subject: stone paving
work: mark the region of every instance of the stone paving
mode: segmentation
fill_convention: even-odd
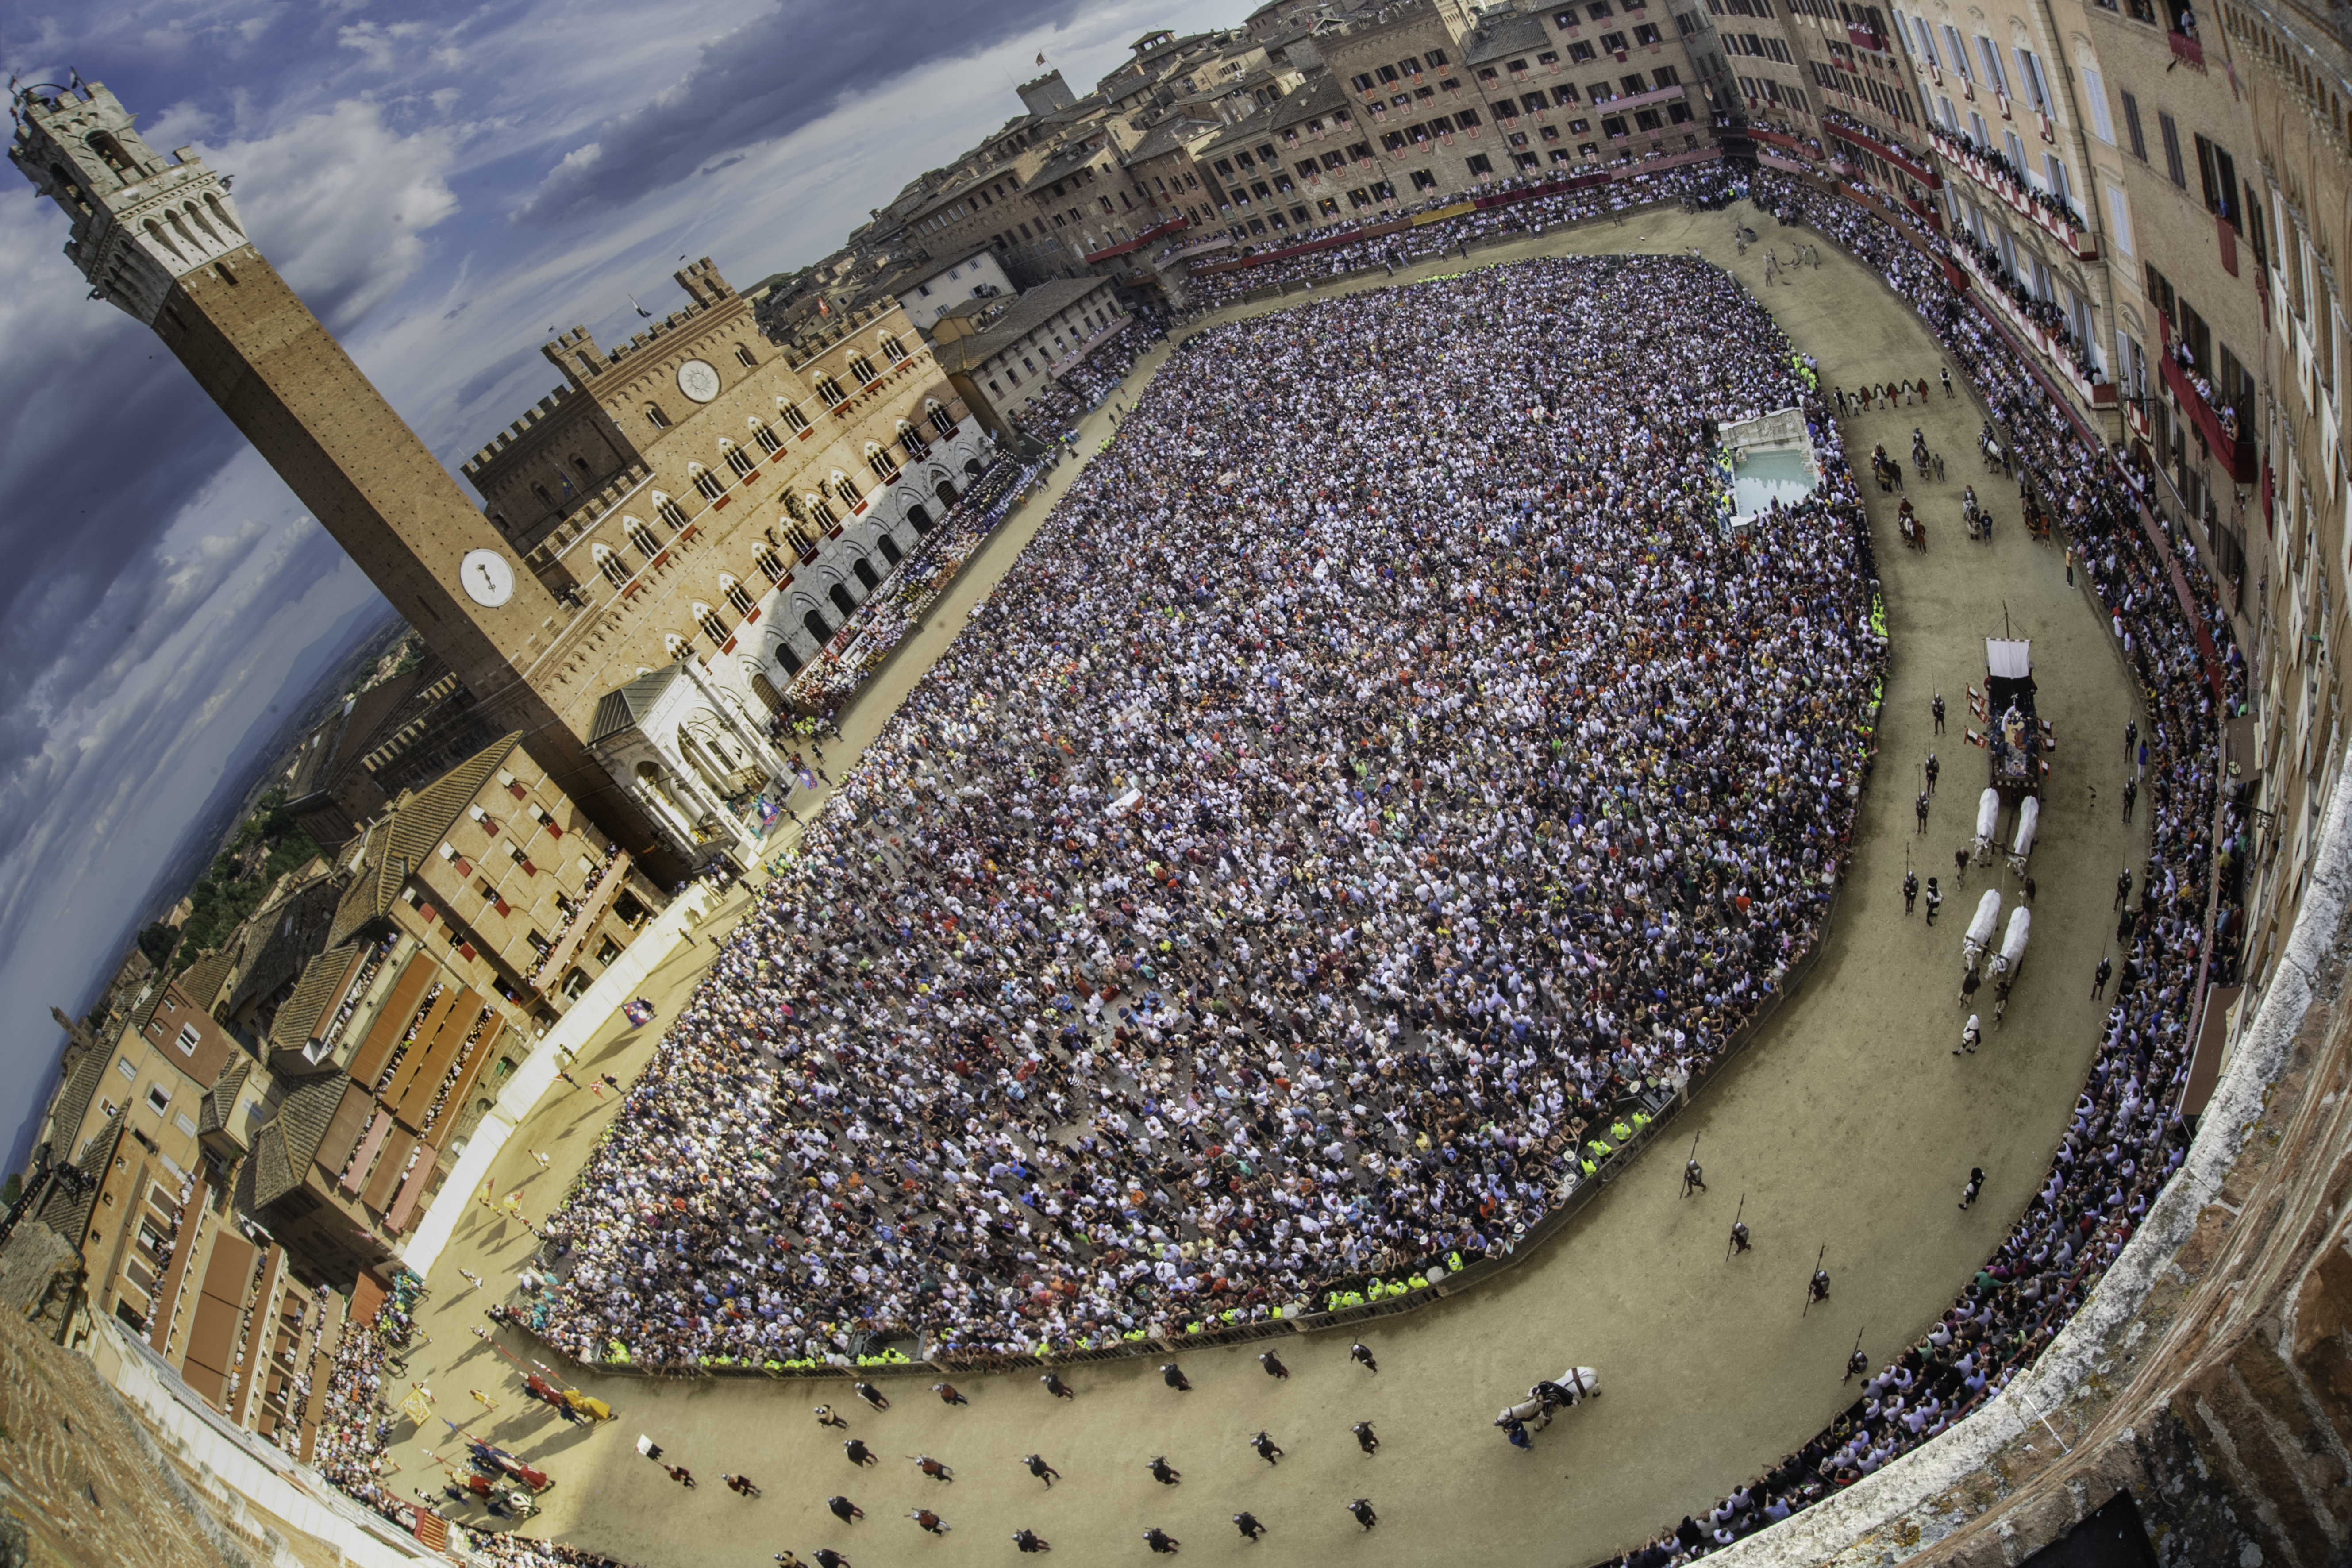
[[[776,1551],[834,1547],[858,1563],[1009,1562],[1024,1526],[1082,1563],[1148,1560],[1142,1531],[1159,1524],[1195,1560],[1316,1563],[1397,1554],[1425,1562],[1464,1544],[1577,1568],[1643,1540],[1799,1447],[1852,1397],[1838,1377],[1853,1342],[1884,1357],[1926,1330],[2023,1209],[2045,1172],[2099,1034],[2088,976],[2106,943],[2115,869],[2145,859],[2146,826],[2119,822],[2120,732],[2135,698],[2102,622],[2065,578],[2058,545],[2033,542],[2018,524],[2014,484],[1983,473],[1972,452],[1984,411],[1965,393],[1850,421],[1849,449],[1906,451],[1916,425],[1948,463],[1943,483],[1909,482],[1933,539],[1924,556],[1900,546],[1892,498],[1866,482],[1894,642],[1878,764],[1822,962],[1747,1053],[1706,1089],[1664,1142],[1541,1251],[1486,1287],[1366,1330],[1381,1373],[1349,1365],[1346,1333],[1278,1340],[1292,1378],[1265,1378],[1251,1346],[1186,1356],[1192,1394],[1168,1391],[1148,1363],[1111,1363],[1070,1372],[1076,1402],[1050,1400],[1031,1373],[956,1379],[971,1406],[944,1408],[923,1383],[891,1381],[892,1410],[870,1413],[838,1382],[583,1380],[620,1418],[593,1430],[568,1429],[517,1394],[474,1426],[559,1478],[530,1531],[654,1567],[765,1563]],[[2039,886],[2032,952],[2003,1030],[1974,1058],[1956,1058],[1960,933],[1989,870],[1950,888],[1951,851],[1970,834],[1984,756],[1965,743],[1967,684],[1983,680],[1983,637],[2031,636],[2043,708],[2061,741],[2032,869]],[[1869,273],[1816,236],[1822,261],[1766,289],[1761,247],[1734,255],[1731,214],[1654,211],[1473,253],[1473,266],[1559,251],[1698,251],[1744,279],[1833,383],[1936,376],[1943,360],[1915,316]],[[507,1367],[465,1331],[485,1305],[457,1274],[462,1265],[508,1288],[530,1243],[521,1228],[471,1210],[436,1265],[425,1322],[435,1340],[411,1363],[453,1411]],[[1067,467],[1005,524],[843,721],[849,746],[864,745],[1020,550],[1074,471]],[[614,1108],[560,1083],[511,1142],[496,1175],[544,1216]],[[1506,1400],[1572,1361],[1602,1369],[1609,1392],[1516,1452],[1487,1424]],[[646,993],[673,1017],[742,894],[656,973]],[[581,1060],[625,1079],[646,1062],[658,1033],[614,1020]],[[1901,912],[1905,858],[1945,877],[1948,901],[1935,931]],[[809,1412],[820,1401],[841,1407],[883,1463],[859,1471]],[[1991,545],[1969,544],[1958,521],[1959,487],[1971,479],[2003,524]],[[1913,833],[1916,764],[1936,749],[1944,773],[1926,836]],[[396,1439],[400,1490],[424,1482],[432,1432]],[[704,1483],[684,1493],[633,1448],[642,1432]],[[1712,1190],[1680,1199],[1679,1162],[1694,1136]],[[1727,1263],[1724,1237],[1742,1199],[1756,1250]],[[1833,1295],[1804,1312],[1805,1282],[1824,1244]],[[1956,1198],[1970,1165],[1990,1173],[1984,1200],[1963,1215]],[[1355,1496],[1371,1497],[1382,1522],[1367,1537],[1343,1510]],[[907,1457],[930,1454],[955,1467],[953,1485],[925,1479]],[[719,1485],[720,1471],[748,1472],[767,1492],[748,1501]],[[1063,1473],[1050,1492],[1018,1463],[1035,1450]],[[1248,1547],[1229,1521],[1246,1508],[1270,1529]],[[905,1514],[931,1506],[954,1531],[928,1537]],[[1247,1445],[1264,1427],[1287,1453],[1270,1468]],[[1785,256],[1794,232],[1739,208]],[[843,1492],[867,1513],[844,1526],[824,1507]],[[1349,1427],[1369,1419],[1385,1446],[1365,1458]],[[1950,732],[1932,736],[1927,700],[1944,692]],[[1145,1472],[1156,1454],[1183,1472],[1173,1488]],[[1098,411],[1080,444],[1087,451],[1109,427]],[[1449,256],[1402,276],[1461,269]]]

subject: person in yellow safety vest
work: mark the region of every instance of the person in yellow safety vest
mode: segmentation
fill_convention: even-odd
[[[1617,1140],[1620,1146],[1631,1139],[1632,1131],[1622,1120],[1613,1123],[1611,1130],[1612,1133]]]

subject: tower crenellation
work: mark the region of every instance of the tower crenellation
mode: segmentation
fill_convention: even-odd
[[[210,266],[234,269],[249,243],[226,182],[184,146],[166,159],[149,147],[134,130],[134,118],[102,84],[89,83],[80,89],[37,87],[24,93],[10,157],[34,185],[66,211],[73,226],[65,251],[91,286],[91,297],[104,299],[147,324],[154,323],[174,282]]]

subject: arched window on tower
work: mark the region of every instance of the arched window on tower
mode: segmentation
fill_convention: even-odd
[[[668,658],[673,661],[682,660],[692,653],[692,640],[674,633],[665,634],[664,646]]]
[[[871,360],[862,353],[853,353],[847,362],[847,368],[855,382],[862,386],[876,379],[877,373]]]
[[[886,335],[880,341],[880,346],[887,360],[894,364],[904,360],[908,356],[900,340],[896,335]]]
[[[589,465],[583,458],[574,453],[571,459],[573,466],[582,475],[591,475],[592,471]]]
[[[862,500],[862,494],[856,482],[849,475],[836,469],[833,473],[830,482],[834,493],[841,501],[844,506],[854,510]]]
[[[929,405],[926,418],[940,439],[950,438],[954,433],[955,422],[944,406],[934,402]]]
[[[542,484],[533,483],[530,488],[533,493],[542,504],[551,510],[555,504],[550,490]]]
[[[735,345],[734,353],[740,364],[746,367],[756,367],[758,362],[755,355],[745,344],[740,342]]]
[[[829,530],[836,524],[838,518],[831,503],[822,494],[813,494],[803,498],[811,523],[819,530]]]
[[[226,233],[242,236],[242,231],[228,214],[224,205],[215,195],[207,194],[205,199],[218,226]]]
[[[909,458],[918,460],[927,458],[929,452],[929,444],[916,426],[903,420],[898,423],[898,441]]]
[[[887,449],[876,443],[868,442],[866,447],[866,462],[879,481],[887,483],[896,478],[899,467]]]
[[[681,504],[672,498],[657,490],[651,493],[657,515],[665,523],[675,531],[683,529],[688,521],[688,515]]]
[[[772,584],[780,584],[786,574],[786,569],[781,558],[772,547],[762,544],[755,553],[755,566]]]
[[[638,551],[649,563],[660,551],[660,547],[652,531],[643,521],[633,517],[625,517],[623,524],[625,534],[632,547]]]
[[[782,441],[771,426],[754,418],[749,422],[753,439],[764,453],[772,454],[780,450]]]
[[[154,218],[145,219],[144,227],[149,236],[162,247],[170,252],[174,258],[185,260],[186,257],[176,241],[163,230]]]
[[[689,465],[689,472],[696,489],[707,499],[716,500],[724,492],[725,487],[715,474],[699,464]]]
[[[786,427],[797,433],[807,430],[810,424],[808,417],[796,405],[779,395],[776,401],[779,417]]]
[[[691,607],[694,619],[705,636],[709,638],[714,647],[723,647],[729,637],[728,629],[710,605],[698,603]]]
[[[815,384],[816,392],[828,406],[839,405],[846,399],[846,395],[836,379],[829,375],[820,377]]]
[[[754,598],[740,581],[730,575],[722,575],[720,584],[723,595],[739,616],[750,616],[754,608]]]
[[[657,404],[649,402],[645,406],[645,414],[650,424],[656,429],[667,429],[670,426],[671,422]]]
[[[632,575],[621,557],[600,541],[592,544],[592,557],[595,564],[608,581],[616,588],[625,587]]]
[[[754,460],[745,449],[731,442],[721,442],[724,459],[730,468],[739,477],[749,475],[754,468]]]

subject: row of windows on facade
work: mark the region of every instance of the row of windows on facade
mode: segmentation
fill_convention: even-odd
[[[812,547],[823,531],[835,526],[843,515],[835,505],[854,510],[866,495],[851,475],[837,469],[814,491],[800,496],[788,492],[779,498],[793,526],[790,536],[803,552]],[[601,541],[592,542],[592,560],[614,588],[625,587],[636,571],[621,552]],[[640,519],[625,514],[620,523],[625,539],[646,564],[652,562],[664,548],[651,529]],[[880,483],[897,479],[903,465],[888,449],[869,441],[866,461]],[[921,460],[930,456],[930,442],[917,426],[902,424],[898,440],[909,460]],[[656,515],[677,532],[691,520],[674,499],[655,492]],[[952,436],[955,421],[946,407],[933,406],[926,419],[940,439]],[[780,580],[786,569],[767,546],[759,552],[759,567],[773,581]],[[696,465],[694,470],[698,488],[716,477]],[[704,488],[703,494],[715,499],[726,487]],[[747,599],[740,607],[747,614],[750,606]]]
[[[835,375],[828,374],[819,376],[814,384],[816,403],[828,411],[847,401],[853,395]],[[845,363],[853,386],[861,390],[877,379],[879,374],[871,359],[861,350],[854,350]],[[780,418],[795,432],[809,427],[809,419],[798,405],[781,396],[776,399]],[[877,342],[887,364],[895,365],[910,357],[902,341],[893,334],[884,334]],[[649,400],[643,412],[650,424],[656,429],[669,428],[674,422],[658,402]],[[739,356],[747,366],[755,364],[757,361],[739,346]]]
[[[1077,325],[1090,327],[1097,335],[1108,327],[1113,318],[1109,306],[1076,314]],[[1054,331],[1053,341],[1055,354],[1045,354],[1048,369],[1055,365],[1056,354],[1067,355],[1071,349],[1061,331]],[[1016,389],[1024,383],[1022,374],[1013,370],[1008,357],[1002,368],[1004,375]],[[1033,358],[1024,354],[1020,359],[1021,369],[1033,377],[1039,373]],[[1002,395],[1002,388],[996,381],[991,380],[988,384],[992,395]],[[1055,323],[1049,322],[1035,330],[1040,332],[1051,330]],[[1044,346],[1042,341],[1036,343],[1037,353],[1045,354]]]

